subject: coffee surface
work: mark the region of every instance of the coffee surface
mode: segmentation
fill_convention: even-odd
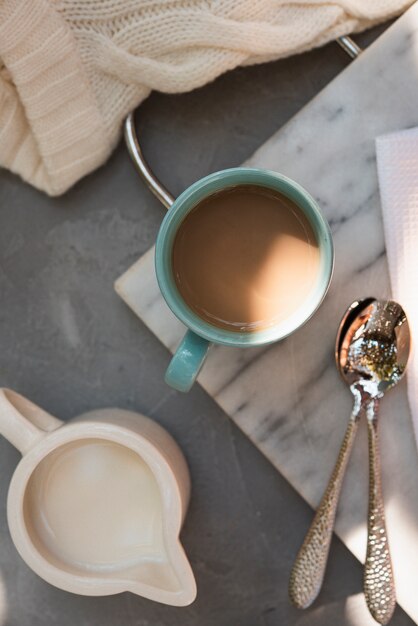
[[[182,297],[190,308],[200,317],[211,324],[227,330],[252,332],[268,328],[286,319],[300,307],[309,295],[317,280],[320,260],[318,244],[311,225],[301,209],[293,202],[280,193],[258,186],[242,185],[216,193],[204,200],[188,214],[178,229],[173,248],[173,268],[175,283]]]

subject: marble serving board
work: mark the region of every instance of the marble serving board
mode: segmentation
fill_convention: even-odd
[[[418,125],[418,4],[414,6],[284,127],[256,152],[247,165],[275,170],[295,179],[314,195],[330,223],[336,248],[335,273],[330,291],[322,307],[312,320],[293,336],[276,345],[254,349],[213,348],[198,381],[231,418],[312,506],[317,506],[335,461],[351,409],[351,395],[336,373],[333,355],[335,335],[341,317],[348,304],[362,296],[386,297],[390,292],[375,162],[375,137],[389,131]],[[416,623],[418,616],[418,458],[405,387],[403,383],[387,395],[382,403],[381,430],[384,490],[388,526],[396,579],[398,602]],[[160,295],[155,277],[152,248],[116,282],[116,291],[170,350],[174,351],[184,331],[182,324],[175,319]],[[335,531],[357,558],[363,561],[365,557],[368,471],[366,434],[363,426],[359,433],[344,485]]]

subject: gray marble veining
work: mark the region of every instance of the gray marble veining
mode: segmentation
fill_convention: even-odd
[[[335,370],[333,352],[336,329],[346,306],[353,300],[366,295],[385,297],[390,294],[375,162],[375,136],[418,124],[418,11],[416,4],[293,119],[256,152],[247,165],[279,171],[297,180],[316,197],[331,225],[336,251],[335,273],[330,291],[319,312],[295,335],[270,347],[242,350],[218,347],[212,351],[199,379],[202,385],[307,501],[313,506],[318,503],[337,455],[351,407],[351,397]],[[381,429],[384,492],[399,604],[418,622],[418,596],[415,589],[418,578],[418,459],[405,388],[403,383],[386,397],[382,405]],[[153,267],[152,249],[118,280],[116,290],[166,346],[173,350],[185,330],[170,312],[159,294]],[[337,533],[359,559],[364,560],[365,553],[367,501],[367,449],[365,428],[360,431],[349,467],[337,519]]]

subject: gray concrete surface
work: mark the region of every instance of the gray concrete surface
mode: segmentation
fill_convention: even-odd
[[[193,497],[182,537],[197,578],[199,599],[189,608],[179,609],[159,605],[129,594],[100,598],[79,597],[53,588],[31,572],[16,553],[9,536],[6,519],[6,490],[19,456],[10,444],[0,439],[0,626],[116,626],[288,626],[365,625],[365,614],[362,595],[362,568],[337,539],[333,542],[330,561],[323,590],[314,608],[304,614],[290,607],[287,597],[287,583],[292,561],[310,521],[313,512],[198,386],[187,396],[170,391],[162,381],[169,354],[114,293],[112,282],[153,244],[164,210],[139,181],[122,144],[108,163],[61,198],[49,199],[8,173],[0,171],[0,384],[15,388],[64,420],[92,408],[115,405],[144,412],[162,423],[179,441],[189,461],[193,479]],[[138,123],[149,160],[174,194],[205,173],[241,163],[348,63],[344,54],[334,43],[321,50],[273,64],[236,70],[197,92],[176,96],[152,95],[138,111]],[[405,626],[412,623],[399,608],[393,621],[394,626]]]

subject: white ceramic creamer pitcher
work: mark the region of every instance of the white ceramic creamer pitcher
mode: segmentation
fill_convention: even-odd
[[[118,409],[105,409],[89,412],[65,424],[14,391],[0,388],[0,432],[23,454],[9,487],[7,509],[10,532],[17,549],[24,560],[42,578],[61,589],[84,595],[107,595],[128,591],[162,603],[178,606],[188,605],[196,598],[196,585],[192,570],[179,540],[179,534],[188,504],[190,488],[189,472],[183,455],[173,438],[157,423],[139,414]]]

